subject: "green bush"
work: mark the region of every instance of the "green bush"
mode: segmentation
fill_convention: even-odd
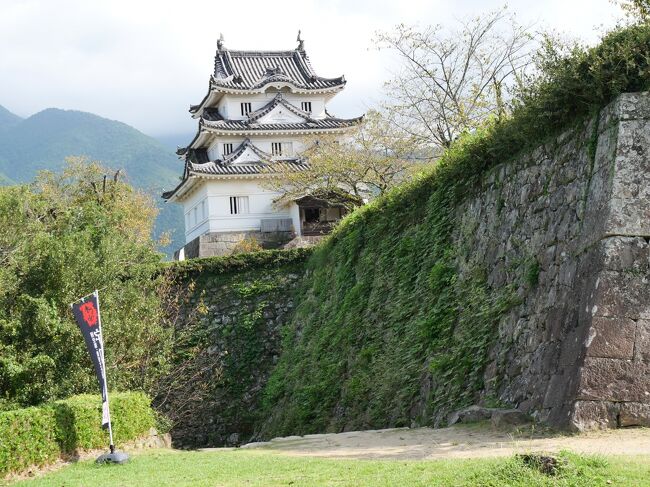
[[[78,395],[65,400],[45,404],[41,406],[9,411],[0,412],[0,475],[19,471],[33,465],[41,466],[56,460],[59,456],[72,454],[76,451],[109,447],[108,431],[101,429],[102,406],[100,396],[90,395]],[[141,393],[117,393],[110,396],[114,440],[119,444],[144,436],[156,422],[149,398]]]
[[[43,465],[54,461],[61,453],[60,445],[57,441],[57,421],[54,409],[41,407],[28,408],[0,413],[0,476],[9,472],[19,471],[31,465]]]
[[[84,341],[70,310],[70,303],[99,288],[100,295],[108,381],[119,390],[149,390],[159,374],[164,374],[172,331],[164,325],[161,295],[165,290],[164,276],[152,277],[159,268],[161,257],[149,235],[155,212],[152,201],[123,182],[103,179],[104,168],[86,161],[78,161],[59,174],[43,173],[33,185],[0,187],[0,335],[0,410],[31,406],[97,390],[97,383]]]
[[[313,248],[298,248],[287,250],[269,250],[225,256],[192,259],[180,262],[165,263],[162,267],[163,271],[168,270],[174,277],[181,278],[188,277],[202,273],[223,274],[259,269],[274,269],[284,265],[306,261],[313,252]]]

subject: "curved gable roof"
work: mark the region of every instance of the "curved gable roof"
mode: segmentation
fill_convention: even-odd
[[[330,78],[320,77],[314,72],[308,57],[304,50],[297,49],[289,51],[247,51],[229,50],[222,47],[216,52],[213,80],[214,85],[240,90],[247,90],[260,88],[269,83],[283,81],[304,89],[320,89],[340,86],[345,83],[344,77]]]
[[[281,93],[278,93],[271,101],[264,106],[248,115],[248,122],[253,123],[271,112],[276,106],[281,105],[288,109],[291,112],[307,121],[313,122],[313,120],[310,113],[302,110],[288,102]]]
[[[283,158],[271,155],[255,146],[250,139],[246,139],[230,154],[222,160],[208,161],[205,149],[193,150],[196,154],[190,154],[186,162],[182,181],[173,190],[163,193],[163,198],[169,200],[184,192],[195,183],[196,178],[215,177],[262,177],[289,171],[302,171],[307,170],[309,166],[302,158],[296,157]],[[259,157],[259,161],[242,161],[238,160],[248,149]]]

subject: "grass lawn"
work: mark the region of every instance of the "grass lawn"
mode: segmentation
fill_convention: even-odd
[[[191,451],[155,450],[133,454],[128,465],[97,465],[92,461],[79,462],[43,477],[9,484],[13,486],[134,486],[141,487],[166,485],[181,486],[311,486],[324,485],[347,486],[496,486],[597,486],[602,485],[633,486],[650,485],[650,456],[606,457],[582,456],[566,452],[559,454],[560,466],[556,475],[550,476],[525,464],[519,457],[461,460],[404,461],[392,460],[351,460],[292,457],[271,452],[239,450],[209,451]]]

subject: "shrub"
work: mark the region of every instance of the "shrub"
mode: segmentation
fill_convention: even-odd
[[[263,248],[259,241],[254,237],[249,237],[251,238],[246,238],[237,243],[233,250],[234,255],[235,254],[258,252],[264,249]]]
[[[79,395],[68,399],[45,404],[41,406],[9,411],[0,412],[0,475],[19,471],[33,465],[41,466],[56,460],[59,456],[72,454],[77,451],[107,447],[109,442],[107,431],[101,428],[102,409],[100,396],[90,395]],[[111,396],[111,408],[114,439],[118,444],[142,437],[157,423],[148,397],[141,393],[116,393]]]
[[[0,475],[20,470],[32,465],[43,465],[54,461],[61,453],[60,445],[57,441],[57,419],[53,408],[31,407],[28,408],[0,413]]]
[[[123,182],[103,179],[104,168],[86,161],[77,161],[61,173],[42,173],[33,185],[0,187],[0,360],[0,409],[30,406],[96,390],[97,383],[83,339],[70,311],[69,304],[95,289],[100,289],[108,382],[122,390],[149,390],[157,375],[164,372],[171,331],[163,325],[160,295],[164,289],[163,277],[153,278],[161,259],[149,235],[155,212],[152,200]]]
[[[297,248],[286,250],[270,250],[226,256],[212,257],[163,264],[162,268],[163,272],[167,271],[174,277],[180,278],[198,275],[202,273],[223,274],[234,272],[240,272],[253,269],[274,269],[283,265],[306,261],[313,252],[313,248]]]

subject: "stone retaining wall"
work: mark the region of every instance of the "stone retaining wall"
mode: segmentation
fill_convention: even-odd
[[[547,142],[531,153],[518,155],[489,171],[475,195],[458,208],[455,238],[461,278],[478,267],[487,270],[489,287],[494,292],[517,282],[521,302],[498,321],[498,336],[485,372],[486,386],[481,395],[484,405],[497,402],[514,407],[552,426],[575,429],[640,425],[650,426],[650,94],[624,94],[595,118]],[[258,269],[227,275],[199,274],[194,283],[187,283],[185,311],[203,308],[204,314],[183,316],[179,324],[198,339],[184,343],[181,355],[192,349],[195,368],[190,371],[197,387],[178,388],[164,407],[181,409],[172,434],[177,445],[199,446],[237,444],[250,440],[260,419],[258,412],[263,388],[280,352],[280,328],[291,319],[295,290],[303,274],[302,264],[271,269]],[[430,423],[443,421],[434,415]],[[194,398],[189,407],[187,394]]]
[[[250,251],[253,249],[246,249],[246,241],[259,246],[264,249],[275,249],[290,241],[294,236],[294,232],[290,231],[260,232],[262,231],[244,231],[242,232],[214,232],[199,236],[187,244],[181,249],[175,252],[174,260],[183,260],[187,259],[230,255],[237,252]]]
[[[492,364],[487,368],[485,397],[495,397],[555,426],[579,429],[650,424],[650,206],[650,96],[645,93],[623,95],[588,123],[549,142],[532,153],[500,165],[486,176],[479,195],[458,209],[457,245],[464,247],[461,270],[477,264],[489,269],[489,284],[496,289],[525,275],[526,283],[517,292],[524,300],[500,322],[498,343],[492,353]]]
[[[281,352],[281,329],[293,310],[295,291],[303,275],[303,259],[281,265],[228,272],[213,271],[209,266],[204,270],[188,273],[177,284],[177,294],[180,298],[174,353],[175,361],[173,370],[160,386],[160,391],[153,405],[171,419],[173,424],[171,431],[174,447],[234,446],[251,440],[257,422],[262,390]]]

